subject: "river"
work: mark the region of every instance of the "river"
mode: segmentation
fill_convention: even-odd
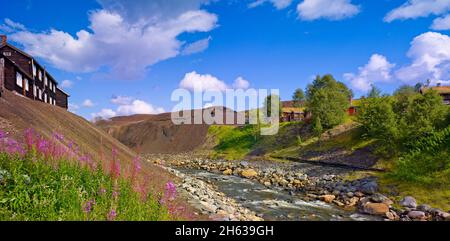
[[[334,205],[330,205],[321,201],[304,201],[301,196],[275,187],[268,188],[258,182],[251,180],[235,176],[228,176],[205,171],[203,170],[178,168],[177,170],[186,175],[188,175],[212,184],[217,187],[218,191],[222,192],[227,196],[234,199],[243,206],[256,213],[265,220],[276,221],[344,221],[381,220],[376,217],[365,215],[340,209]]]

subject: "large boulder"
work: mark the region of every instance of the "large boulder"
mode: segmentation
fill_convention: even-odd
[[[388,205],[383,203],[375,203],[367,202],[363,207],[363,212],[368,214],[382,216],[386,216],[386,212],[387,214],[390,210]]]
[[[223,171],[223,175],[232,175],[233,173],[232,169],[227,169]]]
[[[323,202],[329,203],[333,202],[333,199],[334,201],[336,197],[333,195],[322,195],[321,197],[320,195],[320,200],[325,201]]]
[[[246,178],[252,178],[258,176],[258,174],[255,170],[251,169],[246,169],[241,172],[241,176],[245,177]]]
[[[421,220],[426,218],[426,216],[425,212],[419,211],[411,211],[408,213],[408,217],[414,220]]]
[[[415,199],[416,198],[414,198],[410,196],[407,196],[403,198],[399,203],[400,205],[404,207],[409,208],[415,209],[417,207],[417,203]]]
[[[367,194],[371,194],[369,195],[376,193],[378,190],[378,185],[376,181],[372,180],[361,185],[360,188],[359,188],[362,193]]]

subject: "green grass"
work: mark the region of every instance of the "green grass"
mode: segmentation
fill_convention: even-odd
[[[246,156],[252,149],[257,142],[258,138],[257,129],[253,126],[248,125],[244,127],[222,126],[211,126],[208,131],[209,135],[213,136],[216,141],[216,145],[214,148],[213,157],[217,157],[229,159],[240,159]]]
[[[35,157],[26,157],[22,158],[0,153],[0,220],[24,220],[28,221],[39,220],[51,221],[56,220],[107,220],[111,210],[115,210],[117,214],[116,220],[167,220],[171,218],[166,207],[159,204],[157,197],[148,194],[144,200],[140,193],[134,191],[131,183],[123,179],[113,180],[109,175],[105,175],[102,170],[92,171],[86,167],[82,167],[77,164],[59,160],[57,164],[52,164]],[[89,212],[86,209],[89,202],[95,202]],[[118,196],[114,195],[114,191],[118,191]]]

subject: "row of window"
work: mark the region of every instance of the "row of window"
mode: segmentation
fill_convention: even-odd
[[[35,77],[37,76],[39,81],[44,81],[44,86],[49,87],[49,89],[55,93],[56,91],[56,86],[52,81],[48,81],[48,79],[47,74],[43,74],[42,70],[41,69],[37,70],[36,66],[34,64],[32,65],[33,77]]]
[[[34,97],[47,103],[54,105],[56,105],[56,99],[52,98],[52,97],[47,95],[43,90],[35,85],[33,85],[33,93]],[[28,79],[24,78],[21,73],[17,72],[16,73],[16,83],[19,87],[23,88],[23,83],[25,83],[25,90],[28,91],[29,91],[29,83]]]

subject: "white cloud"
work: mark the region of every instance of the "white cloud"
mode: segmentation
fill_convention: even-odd
[[[94,106],[95,104],[91,101],[93,100],[87,99],[83,102],[82,106],[85,107],[89,108]]]
[[[407,55],[412,61],[410,65],[400,68],[396,73],[396,77],[406,83],[410,84],[414,84],[418,82],[425,82],[428,78],[434,83],[439,83],[437,82],[445,83],[450,80],[450,37],[444,34],[433,32],[427,32],[415,37],[413,41]]]
[[[116,112],[111,109],[110,109],[104,108],[106,109],[102,109],[100,112],[96,113],[92,113],[91,115],[93,120],[103,119],[106,120],[116,116],[117,114]]]
[[[224,82],[213,76],[208,74],[205,75],[199,74],[195,71],[192,72],[188,73],[187,72],[182,80],[179,85],[180,88],[188,89],[189,90],[202,92],[205,91],[225,91],[228,87]]]
[[[249,88],[250,84],[249,81],[245,80],[243,77],[239,77],[234,81],[233,86],[233,88],[238,89],[244,89],[244,90]]]
[[[131,22],[141,21],[143,19],[152,22],[158,22],[177,17],[182,14],[189,11],[198,10],[203,5],[209,4],[210,0],[150,0],[136,0],[132,1],[128,0],[97,0],[104,9],[113,12],[117,12],[126,19]]]
[[[41,58],[58,68],[66,71],[84,73],[96,72],[104,67],[111,70],[111,76],[123,79],[138,79],[143,77],[147,68],[159,62],[179,55],[183,42],[177,39],[180,34],[198,32],[207,32],[215,28],[218,19],[216,15],[198,8],[207,1],[196,0],[176,1],[180,7],[174,7],[173,1],[135,1],[105,0],[101,2],[104,9],[92,11],[89,16],[90,25],[88,30],[79,30],[75,36],[63,31],[52,29],[50,31],[37,33],[25,30],[16,32],[10,35],[11,39],[23,45],[25,50],[33,56]]]
[[[431,29],[436,30],[450,30],[450,14],[446,14],[448,15],[438,18],[436,18],[433,22]]]
[[[116,116],[125,116],[137,114],[157,114],[166,112],[162,107],[156,107],[142,100],[137,99],[133,97],[127,96],[113,96],[110,101],[113,104],[117,106],[116,110],[110,109],[102,109],[100,112],[91,114],[93,120],[102,119],[109,119]]]
[[[392,10],[385,16],[384,21],[391,22],[395,20],[399,20],[412,19],[420,17],[426,17],[430,15],[439,15],[448,12],[450,9],[450,0],[409,0],[399,7]]]
[[[69,103],[68,106],[69,107],[68,110],[73,113],[77,113],[76,112],[79,108],[79,106],[75,104]]]
[[[25,31],[26,29],[24,25],[19,23],[15,22],[8,18],[5,18],[4,20],[4,24],[1,24],[0,27],[0,31],[2,31],[6,33],[10,33],[18,30],[21,31],[19,30]]]
[[[289,7],[292,4],[293,0],[256,0],[248,5],[249,8],[252,8],[260,6],[267,2],[268,2],[272,3],[275,8],[279,10]]]
[[[393,80],[391,73],[395,65],[389,62],[386,57],[378,54],[373,54],[370,59],[368,63],[364,66],[358,68],[358,74],[350,73],[343,74],[345,79],[350,82],[352,88],[358,91],[366,92],[370,90],[372,84],[383,82],[389,82]]]
[[[60,85],[60,87],[64,89],[68,89],[72,87],[73,86],[73,82],[69,80],[63,80]]]
[[[209,43],[212,38],[213,37],[207,37],[209,38],[202,39],[187,45],[183,50],[182,53],[184,55],[188,55],[197,53],[202,52],[208,48],[209,47]]]
[[[322,18],[330,20],[339,20],[352,17],[360,12],[360,7],[351,3],[351,0],[304,0],[303,2],[299,3],[297,7],[297,11],[299,16],[302,20],[310,21],[320,19]]]
[[[112,104],[121,105],[127,105],[131,104],[134,99],[134,98],[127,96],[122,96],[118,95],[120,96],[114,96],[111,98],[111,102]]]
[[[125,115],[123,116],[138,114],[157,114],[165,112],[163,108],[157,108],[150,104],[144,101],[140,100],[135,100],[131,103],[126,105],[120,105],[117,109],[117,114],[120,115]]]

